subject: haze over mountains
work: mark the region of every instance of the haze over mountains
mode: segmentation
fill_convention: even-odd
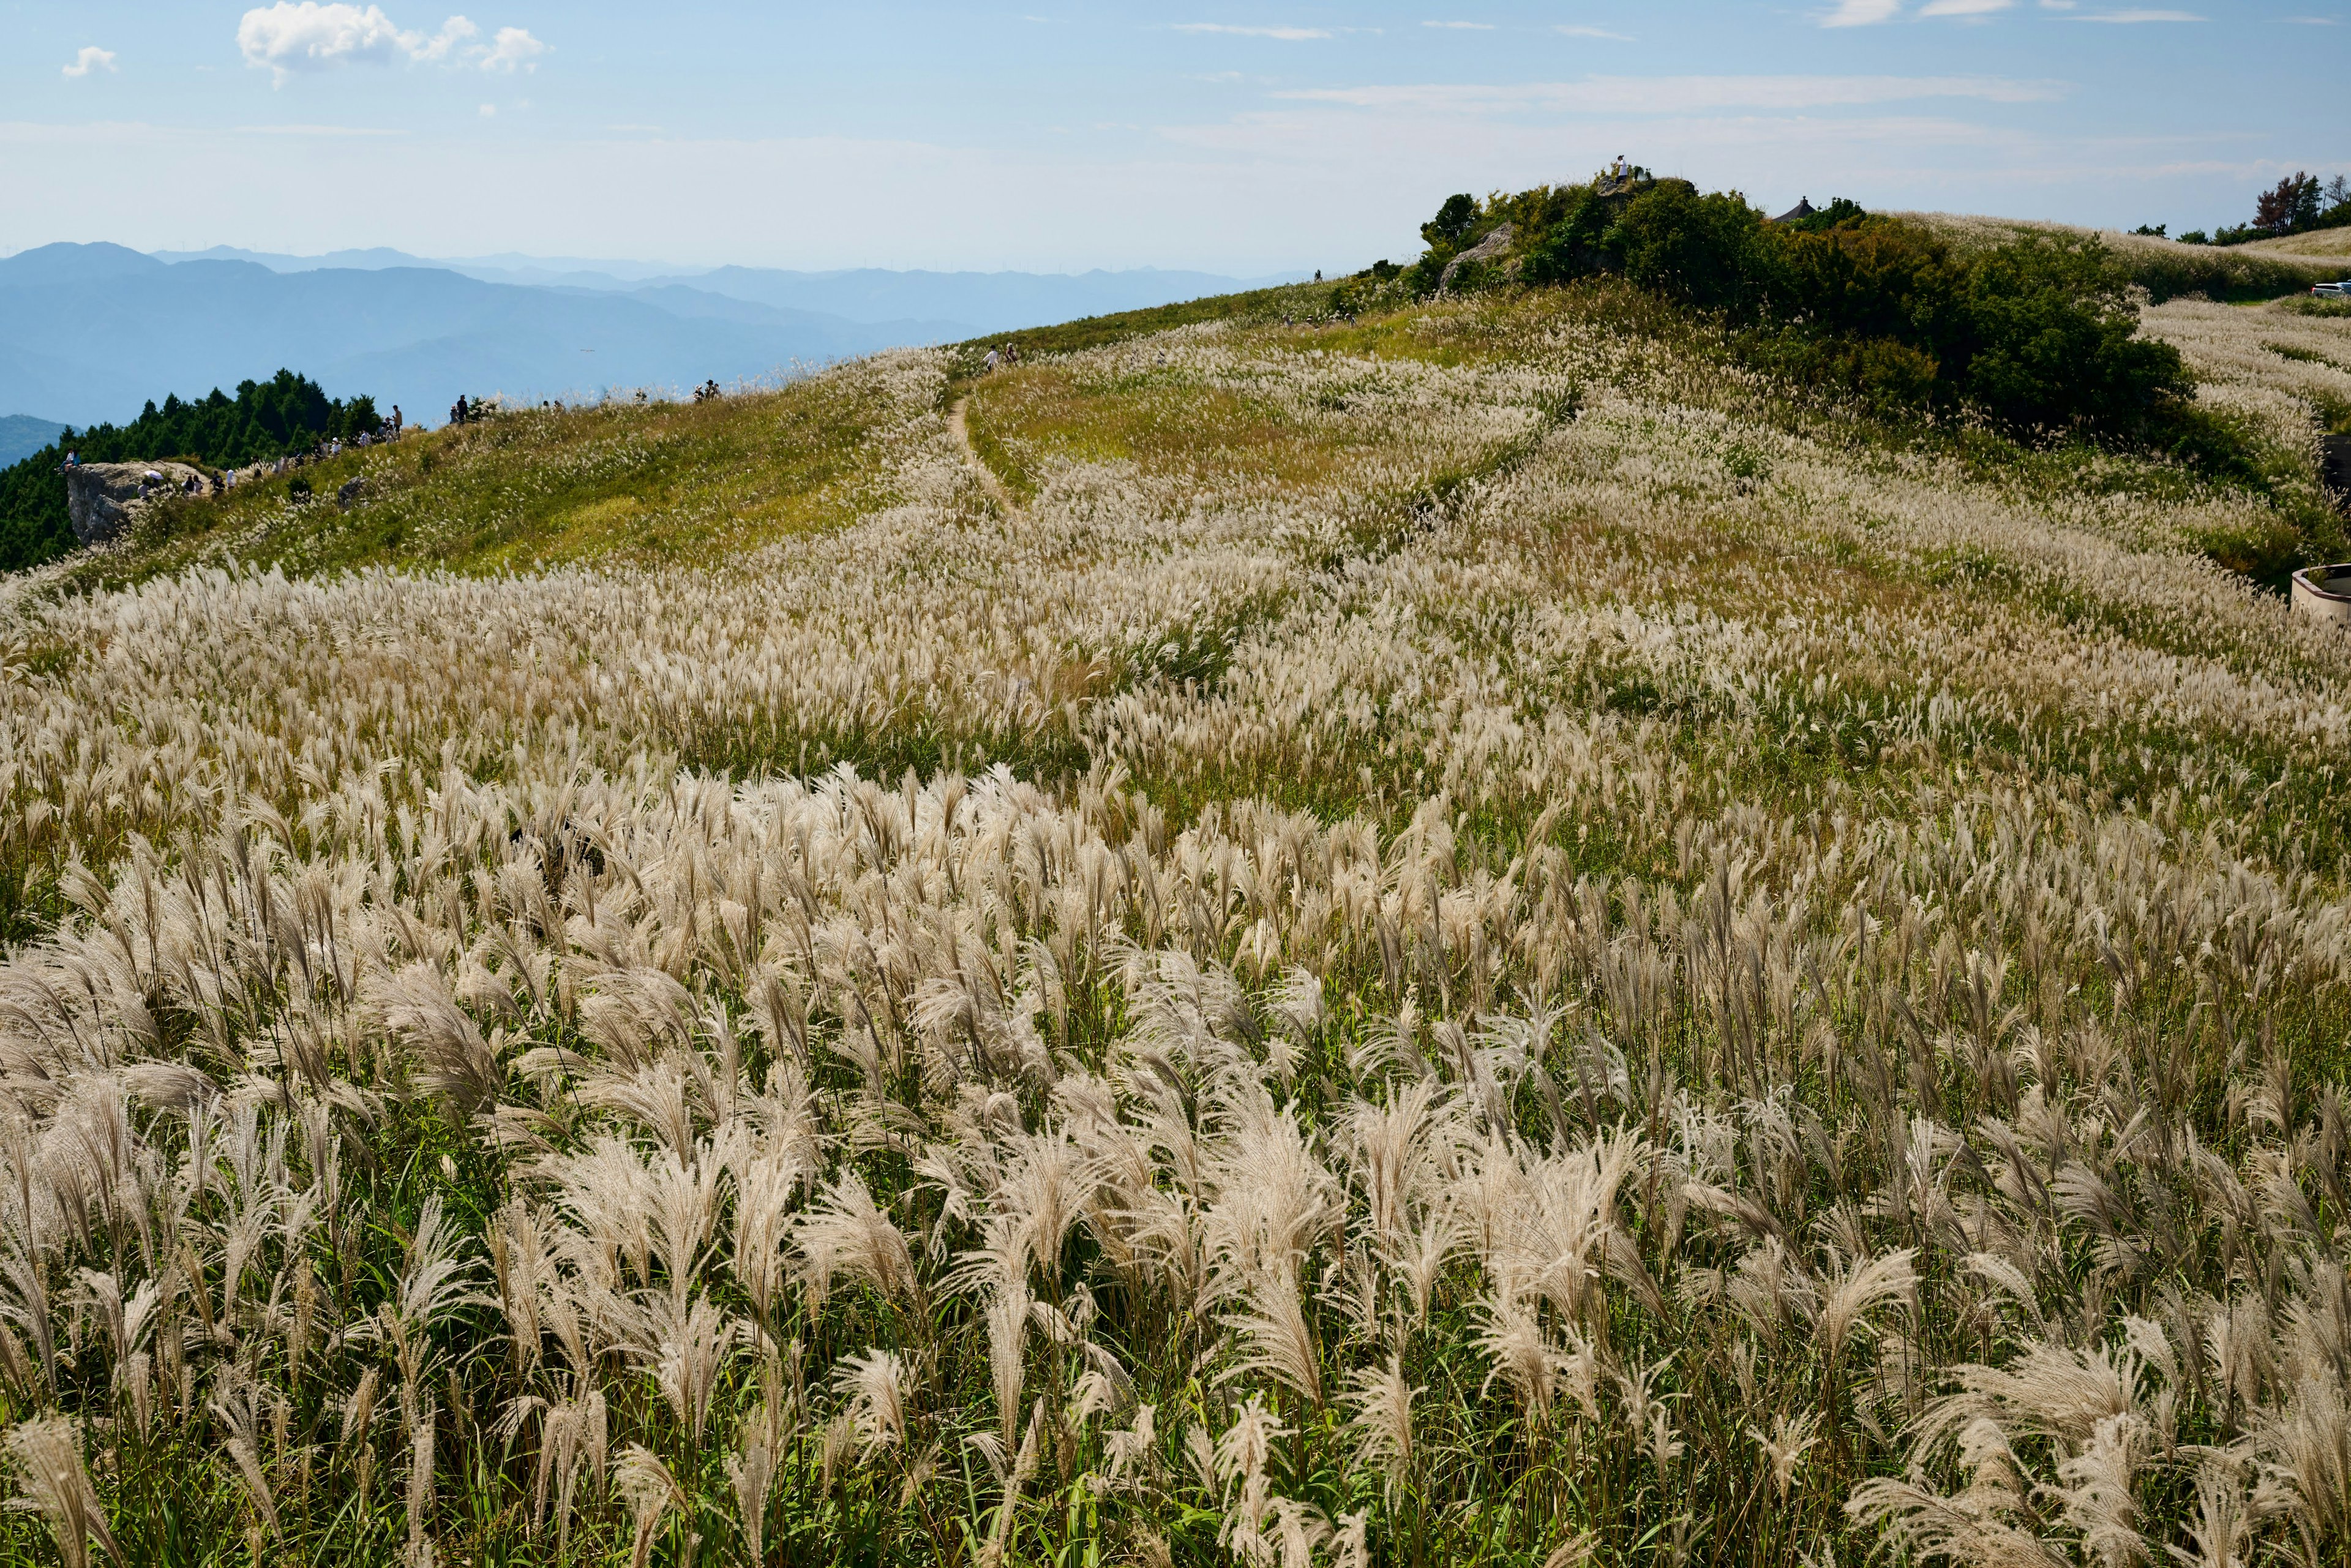
[[[61,423],[30,416],[0,414],[0,468],[14,464],[48,445],[61,432]]]
[[[230,250],[150,255],[103,243],[51,245],[0,259],[0,412],[79,425],[128,419],[169,391],[188,398],[289,367],[316,378],[331,396],[368,392],[417,422],[436,423],[457,394],[575,399],[616,387],[675,388],[766,377],[897,345],[944,341],[1232,290],[1262,281],[1152,269],[1074,275],[854,271],[808,273],[732,267],[694,271],[650,264],[503,256],[439,261],[381,248],[303,257]]]

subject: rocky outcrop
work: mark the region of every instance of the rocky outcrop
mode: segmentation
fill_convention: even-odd
[[[106,541],[120,534],[149,502],[179,490],[192,476],[202,484],[208,476],[187,464],[161,462],[82,465],[66,469],[69,520],[78,542],[85,546]]]
[[[1487,261],[1506,250],[1514,236],[1513,225],[1504,223],[1491,232],[1477,245],[1457,255],[1448,261],[1440,277],[1437,293],[1441,295],[1447,292],[1457,273],[1467,264]]]

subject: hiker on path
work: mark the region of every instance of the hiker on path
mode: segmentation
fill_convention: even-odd
[[[403,427],[403,418],[400,406],[394,403],[392,413],[392,428],[395,440],[401,434]]]

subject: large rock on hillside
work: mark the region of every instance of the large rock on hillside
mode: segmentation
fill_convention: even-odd
[[[179,490],[192,476],[201,483],[209,479],[201,470],[179,462],[88,464],[66,469],[69,520],[78,542],[85,546],[106,541],[120,534],[148,502]]]
[[[1457,273],[1468,264],[1487,262],[1506,250],[1514,238],[1514,225],[1505,222],[1490,233],[1476,246],[1457,255],[1448,261],[1440,277],[1437,292],[1441,297],[1448,291]]]

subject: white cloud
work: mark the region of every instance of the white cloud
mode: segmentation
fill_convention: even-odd
[[[94,46],[85,46],[78,51],[75,63],[62,68],[63,75],[70,78],[83,78],[91,74],[94,69],[102,69],[109,72],[115,72],[117,57],[114,52]]]
[[[248,9],[240,20],[236,41],[248,66],[268,68],[279,86],[294,72],[324,69],[355,62],[388,64],[403,58],[413,63],[473,66],[486,71],[507,73],[536,68],[537,58],[550,48],[522,27],[501,27],[490,44],[479,42],[481,28],[463,15],[450,16],[434,35],[402,29],[378,5],[359,6],[338,0],[279,0],[271,7]]]
[[[2159,9],[2126,9],[2118,11],[2064,16],[2064,20],[2077,22],[2126,25],[2177,23],[2199,23],[2207,20],[2202,16],[2178,10]]]
[[[2064,83],[1982,77],[1861,77],[1784,76],[1628,78],[1593,76],[1578,82],[1497,85],[1434,84],[1292,89],[1273,95],[1281,99],[1388,110],[1406,109],[1453,114],[1484,114],[1540,111],[1589,114],[1677,114],[1731,110],[1802,110],[1880,104],[1936,98],[1956,98],[2003,103],[2049,101],[2064,96]]]
[[[1918,14],[1922,17],[1955,17],[1964,19],[1976,19],[2008,9],[2014,4],[2014,0],[1930,0]]]
[[[1207,23],[1174,24],[1174,31],[1196,34],[1217,34],[1297,41],[1329,38],[1334,36],[1329,28],[1279,26],[1249,26]]]
[[[1430,20],[1422,22],[1423,27],[1439,29],[1485,31],[1496,30],[1494,24],[1471,21],[1442,20]]]
[[[1612,41],[1631,42],[1635,41],[1630,36],[1593,25],[1562,24],[1553,26],[1552,31],[1567,37]]]
[[[459,46],[478,36],[479,28],[465,16],[459,15],[447,18],[439,33],[433,37],[415,44],[409,49],[410,58],[423,62],[436,62],[447,58]]]
[[[292,71],[322,68],[360,59],[387,63],[410,50],[413,37],[405,37],[380,7],[371,5],[363,8],[341,3],[321,5],[313,0],[279,0],[273,7],[249,9],[240,20],[236,41],[248,66],[268,67],[280,83]]]
[[[1822,26],[1837,27],[1874,25],[1889,21],[1899,13],[1899,0],[1839,0],[1836,8],[1820,17]]]
[[[510,74],[518,68],[527,71],[536,70],[538,57],[549,52],[549,47],[523,28],[509,26],[499,29],[490,48],[480,56],[480,68],[486,71],[499,71]]]
[[[481,118],[495,118],[498,110],[495,103],[484,102],[479,107],[478,113]]]

